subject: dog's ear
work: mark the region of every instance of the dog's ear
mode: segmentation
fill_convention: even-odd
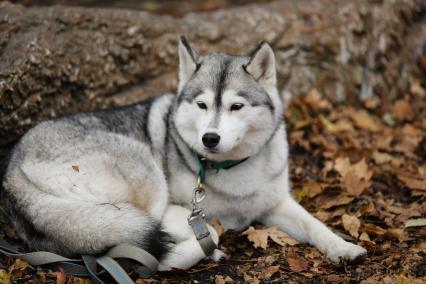
[[[255,79],[257,81],[262,84],[276,86],[276,75],[275,56],[273,51],[270,45],[266,42],[261,42],[259,46],[251,53],[249,61],[244,67],[246,71],[252,75]]]
[[[181,36],[179,43],[179,81],[178,92],[180,92],[183,87],[195,71],[197,67],[199,56],[198,52],[191,48],[184,36]]]

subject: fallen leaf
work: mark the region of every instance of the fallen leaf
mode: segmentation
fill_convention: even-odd
[[[369,168],[364,158],[355,164],[351,164],[348,157],[344,158],[340,157],[335,160],[335,169],[341,176],[341,181],[343,186],[349,194],[353,196],[357,196],[361,194],[364,190],[370,186],[370,182],[373,172]]]
[[[75,172],[79,172],[79,166],[77,165],[72,165],[72,168]]]
[[[319,117],[320,121],[324,126],[326,129],[332,133],[334,133],[338,131],[338,128],[329,120],[324,116],[321,114]]]
[[[334,168],[341,176],[345,176],[351,169],[351,164],[349,158],[345,157],[345,158],[340,157],[335,160],[335,164]]]
[[[377,165],[379,165],[391,162],[393,158],[392,156],[386,153],[382,153],[377,151],[374,151],[372,157],[374,161]]]
[[[379,235],[384,235],[386,232],[386,230],[382,228],[377,226],[370,223],[366,223],[365,225],[364,223],[364,227],[367,233],[372,234]]]
[[[407,220],[405,224],[405,228],[414,227],[422,227],[426,226],[426,218],[417,218],[419,219],[415,219]]]
[[[26,261],[20,260],[22,259],[16,258],[14,264],[10,267],[10,271],[8,272],[12,273],[13,270],[25,270],[29,265]]]
[[[269,234],[268,229],[258,230],[257,231],[254,227],[250,226],[247,230],[242,233],[243,235],[247,235],[248,240],[252,242],[255,248],[261,247],[262,249],[266,249],[268,245],[268,240]]]
[[[344,195],[339,195],[335,197],[332,197],[321,205],[321,208],[325,209],[329,209],[333,207],[349,204],[354,198],[355,197],[352,197]]]
[[[396,101],[393,106],[392,112],[395,117],[401,120],[411,120],[414,118],[414,114],[413,110],[411,106],[406,100],[402,99],[397,101]]]
[[[371,240],[369,236],[366,232],[362,232],[359,238],[361,241],[366,241],[371,242]]]
[[[231,277],[227,276],[224,279],[222,275],[216,275],[215,278],[215,283],[218,284],[235,283],[235,282]]]
[[[373,132],[378,132],[384,127],[367,112],[364,110],[354,110],[351,117],[357,127],[369,130]]]
[[[355,216],[347,215],[349,214],[345,214],[342,216],[342,220],[343,226],[347,232],[349,232],[353,237],[358,238],[359,234],[360,223],[359,219]]]
[[[10,275],[6,270],[2,269],[0,269],[0,284],[7,284],[11,283]]]
[[[317,89],[314,88],[309,91],[308,92],[304,98],[305,102],[309,105],[311,106],[314,111],[318,111],[320,107],[319,104],[320,104],[321,96],[321,95]]]
[[[66,275],[63,268],[61,267],[59,267],[59,271],[56,272],[56,284],[65,284],[66,282]]]
[[[396,277],[395,275],[395,280],[396,284],[425,284],[424,279],[417,279],[409,278],[403,275],[397,275]]]
[[[282,246],[289,245],[294,245],[298,243],[298,242],[291,238],[283,232],[278,230],[276,225],[269,228],[263,229],[255,229],[254,227],[250,226],[247,230],[242,233],[243,235],[247,235],[248,240],[252,242],[255,248],[261,247],[262,249],[266,249],[268,246],[268,238],[271,238],[273,241]]]
[[[282,246],[284,246],[288,245],[293,246],[297,244],[299,244],[299,242],[292,238],[290,236],[283,232],[279,230],[275,229],[276,230],[270,230],[269,233],[269,237],[276,243]]]
[[[426,96],[426,90],[421,86],[421,82],[417,80],[412,83],[411,83],[410,87],[410,91],[411,93],[420,97],[422,97]]]
[[[217,217],[213,217],[211,221],[211,224],[215,229],[219,237],[224,233],[224,228],[220,221],[221,220]]]
[[[225,284],[225,281],[222,275],[216,275],[215,278],[215,283],[218,284]]]
[[[399,174],[398,177],[398,179],[405,183],[410,189],[415,189],[419,190],[426,191],[426,180],[422,179],[417,179],[416,177],[406,174]]]
[[[340,132],[346,131],[351,132],[355,131],[353,126],[350,120],[344,118],[339,120],[334,124],[334,125],[337,131]]]
[[[326,279],[327,279],[328,282],[340,282],[342,279],[339,275],[333,274],[329,275],[328,275]]]
[[[301,257],[287,257],[286,259],[288,263],[291,270],[295,272],[300,272],[304,271],[308,268],[309,262],[305,259]]]
[[[258,279],[270,279],[274,273],[278,272],[279,270],[279,265],[275,265],[277,266],[271,266],[263,270],[257,275]]]
[[[370,182],[362,178],[359,178],[355,172],[350,172],[344,176],[341,180],[343,186],[350,195],[355,196],[359,196],[365,189],[369,187],[370,183]]]

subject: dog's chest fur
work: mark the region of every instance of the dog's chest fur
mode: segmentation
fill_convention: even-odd
[[[289,194],[289,187],[287,183],[287,147],[284,125],[281,125],[272,139],[259,153],[233,168],[219,170],[211,169],[206,171],[206,179],[205,183],[206,197],[200,204],[209,219],[218,217],[226,229],[242,229],[259,218],[277,205],[283,198]],[[179,204],[191,209],[191,201],[197,178],[195,174],[197,166],[195,157],[189,153],[168,153],[169,160],[168,165],[170,171],[168,180],[171,203]],[[171,147],[170,151],[175,152],[177,147]]]

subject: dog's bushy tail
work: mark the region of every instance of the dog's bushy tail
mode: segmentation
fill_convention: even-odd
[[[19,205],[14,197],[6,192],[3,196],[3,205],[10,219],[18,234],[28,245],[30,250],[41,250],[54,252],[66,256],[74,256],[82,254],[99,254],[118,244],[130,244],[143,248],[159,259],[168,251],[170,237],[161,230],[160,223],[130,203],[122,203],[112,204],[108,203],[96,204],[92,202],[72,201],[48,194],[38,200],[27,205],[32,208]],[[30,219],[28,212],[36,212],[40,217]]]

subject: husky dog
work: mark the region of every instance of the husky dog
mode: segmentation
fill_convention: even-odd
[[[30,130],[14,148],[4,180],[4,202],[19,235],[33,250],[47,250],[65,255],[98,254],[117,244],[126,243],[146,249],[161,260],[160,269],[165,270],[173,267],[186,269],[206,257],[187,221],[190,212],[194,186],[197,177],[198,155],[213,163],[228,160],[242,161],[228,169],[207,169],[205,173],[206,196],[201,204],[208,220],[217,215],[226,229],[242,230],[255,220],[268,226],[275,225],[299,241],[312,244],[333,261],[344,259],[352,260],[366,253],[366,249],[345,241],[304,210],[291,196],[288,171],[288,147],[283,119],[283,109],[276,85],[275,56],[269,44],[263,42],[250,56],[235,56],[219,53],[200,55],[182,38],[179,45],[179,80],[177,96],[168,94],[126,107],[78,114],[42,123]],[[209,226],[214,242],[218,242],[216,231]],[[215,259],[220,258],[221,252],[217,250],[213,253]]]

